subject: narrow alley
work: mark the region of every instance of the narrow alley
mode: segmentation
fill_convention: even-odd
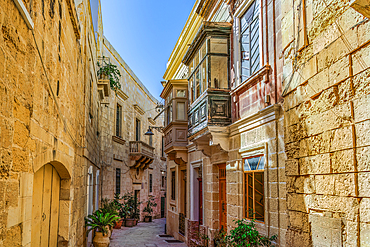
[[[182,247],[187,245],[182,242],[179,242],[169,235],[165,235],[165,225],[166,221],[165,217],[160,219],[156,219],[151,222],[147,223],[141,222],[135,227],[123,227],[120,229],[115,229],[112,234],[110,245],[112,247],[165,247],[169,246]],[[168,243],[172,241],[174,243]]]

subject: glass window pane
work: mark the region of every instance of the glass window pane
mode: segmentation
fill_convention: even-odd
[[[220,56],[213,56],[211,57],[210,58],[210,62],[211,76],[210,87],[213,88],[228,89],[228,57]]]
[[[194,68],[193,64],[193,60],[192,60],[189,65],[188,74],[188,78],[190,76]]]
[[[200,77],[200,73],[198,69],[195,73],[195,95],[194,100],[195,100],[200,96],[201,92],[200,82],[201,78]]]
[[[192,103],[193,103],[193,94],[194,96],[193,91],[193,76],[189,78],[189,92],[188,94],[189,98],[189,102]]]
[[[206,54],[206,42],[203,42],[203,44],[200,50],[200,59],[202,60]]]
[[[211,44],[210,49],[210,53],[217,53],[228,54],[227,39],[215,38],[211,38],[210,42]]]
[[[176,110],[177,116],[177,120],[185,120],[185,102],[179,102],[178,101]]]
[[[172,113],[173,115],[172,106],[172,102],[169,107],[169,123],[172,122]]]
[[[263,172],[255,172],[254,175],[254,180],[255,206],[255,219],[262,221],[264,221],[264,188],[263,183],[264,181],[263,176],[264,176]]]

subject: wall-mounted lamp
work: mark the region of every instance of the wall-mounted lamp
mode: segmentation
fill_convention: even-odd
[[[154,132],[153,134],[152,129],[154,129],[162,133],[163,133],[163,127],[150,126],[149,125],[148,130],[144,135],[146,135],[150,136],[154,135]]]

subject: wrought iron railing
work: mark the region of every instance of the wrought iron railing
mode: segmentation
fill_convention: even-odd
[[[180,213],[179,216],[179,233],[183,235],[184,237],[185,235],[185,215],[182,213]]]

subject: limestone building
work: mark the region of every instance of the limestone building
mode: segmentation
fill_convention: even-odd
[[[369,204],[369,143],[369,90],[370,86],[369,77],[369,39],[369,14],[368,1],[346,1],[282,1],[282,54],[284,58],[283,83],[284,87],[285,145],[287,156],[286,169],[287,175],[287,206],[289,218],[287,241],[288,246],[328,246],[370,246]]]
[[[89,59],[95,60],[96,54],[83,55],[90,46],[94,46],[93,40],[88,41],[88,36],[92,37],[91,32],[92,25],[88,12],[83,13],[88,16],[82,24],[79,20],[82,16],[77,14],[75,3],[70,1],[57,1],[47,5],[40,1],[2,1],[0,5],[0,23],[2,31],[0,35],[1,65],[0,75],[1,91],[1,163],[0,188],[1,194],[0,205],[0,246],[82,246],[86,241],[84,229],[84,218],[92,206],[96,208],[98,195],[92,176],[97,176],[99,169],[99,139],[94,135],[89,135],[98,131],[97,104],[96,75],[89,77],[87,71],[95,67],[94,62],[89,63]],[[96,116],[89,124],[86,117],[90,112]],[[87,194],[87,185],[92,187]]]
[[[163,161],[161,133],[155,133],[155,137],[150,138],[143,135],[149,126],[161,126],[161,116],[155,122],[157,102],[142,84],[104,37],[100,4],[99,0],[83,0],[39,1],[8,0],[0,2],[0,96],[0,144],[0,246],[85,246],[92,242],[91,234],[86,238],[84,223],[84,217],[99,208],[101,199],[105,197],[112,198],[114,193],[137,190],[142,201],[150,194],[155,195],[158,205],[153,216],[158,217],[164,216],[165,170],[160,168]],[[119,67],[123,76],[119,79],[122,87],[115,91],[111,90],[108,84],[97,77],[98,63],[104,56]],[[117,121],[117,106],[121,104],[120,126]],[[138,120],[142,122],[139,129],[134,127]],[[121,184],[116,180],[121,177]]]
[[[154,135],[149,136],[145,135],[150,127],[163,127],[163,117],[160,113],[162,108],[160,104],[149,92],[105,37],[103,37],[102,58],[107,60],[111,63],[117,65],[121,75],[121,88],[116,91],[109,89],[109,95],[101,102],[102,106],[100,118],[102,130],[101,136],[102,144],[102,165],[103,183],[102,191],[103,197],[113,199],[115,192],[123,195],[127,192],[133,192],[139,201],[143,202],[147,201],[149,195],[154,196],[158,207],[154,208],[153,218],[157,218],[164,217],[165,197],[165,186],[166,168],[164,155],[162,145],[162,133],[153,129]],[[141,203],[141,212],[145,205]],[[145,216],[142,213],[141,220]]]
[[[285,163],[282,102],[281,93],[282,61],[277,54],[281,50],[280,35],[280,13],[278,1],[267,3],[258,1],[196,1],[188,20],[170,57],[165,75],[164,89],[161,96],[166,100],[166,113],[167,119],[165,131],[165,151],[168,155],[167,160],[168,188],[168,204],[167,231],[176,238],[186,241],[189,246],[200,244],[199,232],[209,236],[211,240],[217,230],[229,231],[235,226],[233,220],[245,218],[255,218],[258,230],[267,236],[278,235],[277,245],[284,246],[287,226],[285,178]],[[187,111],[188,122],[187,127],[187,158],[184,142],[180,140],[185,126],[177,116],[182,110]],[[186,85],[187,80],[187,107],[183,108],[179,104],[183,89]]]

